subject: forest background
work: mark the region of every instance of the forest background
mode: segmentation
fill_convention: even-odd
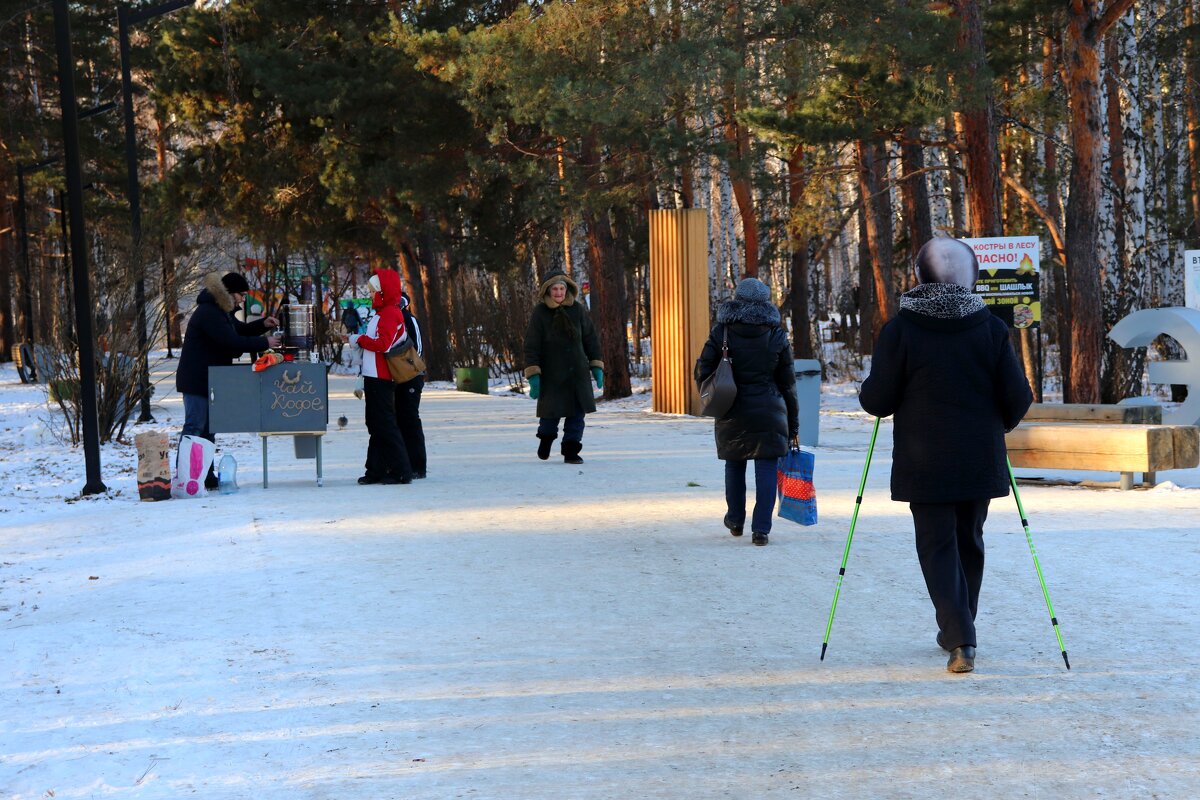
[[[81,120],[86,219],[101,385],[114,393],[142,385],[135,374],[113,372],[105,353],[180,346],[180,317],[205,270],[248,269],[262,298],[301,297],[306,275],[335,297],[355,296],[372,267],[397,267],[428,333],[430,377],[448,379],[454,366],[488,366],[496,373],[520,371],[521,340],[537,276],[561,268],[586,284],[603,343],[608,399],[629,395],[632,375],[648,363],[648,213],[655,209],[709,209],[711,297],[717,301],[744,275],[758,276],[771,285],[790,325],[796,357],[822,358],[826,376],[853,369],[910,284],[912,254],[933,235],[1041,237],[1042,327],[1013,334],[1029,374],[1070,402],[1110,402],[1143,392],[1145,350],[1122,351],[1104,333],[1132,309],[1183,304],[1182,249],[1200,242],[1200,121],[1195,0],[955,0],[920,3],[901,0],[579,0],[575,2],[344,0],[208,0],[138,25],[131,38],[144,233],[134,244],[127,194],[116,3],[70,3],[78,101],[83,109],[118,101],[118,111]],[[0,147],[0,360],[28,339],[75,353],[62,174],[62,140],[51,3],[41,0],[0,0],[0,57],[4,67]],[[143,277],[149,306],[146,344],[138,344],[134,286]],[[838,337],[845,364],[829,359],[820,337]],[[125,420],[109,419],[104,436],[120,435]]]

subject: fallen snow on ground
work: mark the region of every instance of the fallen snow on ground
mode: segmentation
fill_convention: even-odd
[[[261,489],[259,439],[248,434],[218,438],[240,461],[237,495],[138,503],[132,445],[103,447],[104,495],[80,499],[84,458],[54,437],[58,424],[40,386],[21,386],[10,364],[0,374],[0,613],[0,798],[265,798],[921,798],[949,794],[988,798],[1194,798],[1200,790],[1200,607],[1194,587],[1200,562],[1200,470],[1170,472],[1155,490],[1117,491],[1115,475],[1056,474],[1088,485],[1021,485],[1022,498],[1073,669],[1065,670],[1012,498],[994,501],[987,529],[988,567],[981,603],[978,671],[949,676],[914,555],[909,512],[887,498],[891,424],[882,424],[825,660],[818,659],[871,429],[849,385],[825,387],[816,477],[822,521],[808,529],[778,519],[766,549],[729,536],[722,526],[722,473],[707,420],[652,413],[648,393],[607,405],[589,418],[582,467],[536,460],[533,403],[526,396],[460,394],[444,383],[428,390],[422,408],[430,449],[429,479],[406,486],[357,486],[367,439],[351,376],[331,377],[331,420],[349,418],[325,436],[325,486],[316,488],[312,461],[295,461],[289,440],[271,438],[271,489]],[[151,426],[177,432],[183,412],[164,361]]]

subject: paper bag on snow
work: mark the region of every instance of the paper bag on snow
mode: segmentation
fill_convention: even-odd
[[[166,432],[158,431],[150,431],[136,434],[134,438],[138,457],[137,480],[140,499],[144,501],[155,501],[169,499],[171,495],[170,439]]]
[[[172,498],[204,497],[208,494],[204,482],[215,456],[215,445],[206,439],[190,435],[181,437],[171,491]]]

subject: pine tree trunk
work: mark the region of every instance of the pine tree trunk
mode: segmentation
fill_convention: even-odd
[[[1122,289],[1121,280],[1127,269],[1125,241],[1126,226],[1124,196],[1126,189],[1124,127],[1122,123],[1123,107],[1130,103],[1128,96],[1122,97],[1117,79],[1137,81],[1136,64],[1132,71],[1122,71],[1122,66],[1129,67],[1117,57],[1125,37],[1133,35],[1131,31],[1124,30],[1113,39],[1115,45],[1104,49],[1104,67],[1102,72],[1105,104],[1104,109],[1108,150],[1108,175],[1116,195],[1112,204],[1111,223],[1114,241],[1114,261],[1100,259],[1102,298],[1102,318],[1105,329],[1110,328],[1118,319],[1117,308],[1118,298]],[[1106,337],[1102,344],[1102,363],[1100,394],[1102,402],[1113,403],[1120,399],[1113,375],[1125,368],[1119,347]]]
[[[758,229],[751,182],[745,160],[748,156],[748,133],[742,125],[733,120],[724,126],[725,139],[733,146],[735,155],[729,166],[732,189],[742,224],[744,251],[744,276],[757,278],[759,254]],[[731,115],[737,112],[731,101],[729,111]]]
[[[871,250],[867,228],[868,209],[864,202],[859,211],[858,283],[853,292],[853,301],[858,310],[859,324],[859,351],[861,355],[870,355],[873,351],[875,339],[874,328],[879,312],[874,301],[874,282]]]
[[[1102,336],[1100,270],[1095,250],[1099,229],[1098,211],[1101,188],[1102,135],[1099,50],[1096,33],[1097,11],[1095,0],[1072,0],[1068,5],[1069,20],[1064,39],[1064,73],[1069,105],[1069,132],[1073,150],[1066,215],[1066,254],[1071,323],[1070,334],[1073,344],[1069,374],[1064,375],[1064,390],[1075,403],[1099,403],[1100,349]]]
[[[1000,211],[999,168],[994,100],[988,79],[981,10],[977,0],[954,0],[955,16],[959,19],[960,25],[957,41],[957,48],[965,63],[965,70],[971,89],[979,94],[978,102],[962,112],[962,127],[967,176],[966,184],[969,204],[972,235],[978,237],[992,237],[1004,235]]]
[[[426,300],[426,325],[422,328],[430,332],[425,338],[424,350],[429,380],[451,380],[453,376],[449,342],[447,334],[451,329],[446,291],[448,284],[446,272],[441,263],[443,256],[437,249],[428,226],[424,226],[418,237],[418,253],[421,263],[422,279]],[[483,353],[473,354],[477,361],[469,366],[490,366],[485,363]]]
[[[905,220],[908,226],[908,234],[910,263],[915,263],[916,252],[933,237],[928,186],[924,171],[925,163],[923,146],[919,143],[920,131],[916,126],[908,126],[904,133],[904,141],[901,145],[901,163],[903,175],[913,175],[900,183],[900,188]]]
[[[15,203],[0,203],[0,229],[7,228],[15,233],[11,236],[0,236],[0,363],[11,361],[11,349],[17,342],[12,311],[13,303],[13,288],[14,273],[19,271],[19,245],[17,241],[17,229],[15,217]],[[8,159],[0,160],[0,186],[11,187],[7,173]]]
[[[966,208],[963,190],[963,182],[961,160],[959,156],[961,145],[958,121],[958,113],[948,116],[945,130],[947,142],[954,143],[945,150],[947,163],[952,169],[946,174],[949,187],[951,219],[954,237],[962,237],[968,234],[969,222],[966,215]]]
[[[892,269],[893,253],[892,208],[890,193],[884,186],[885,166],[882,148],[877,141],[857,140],[856,145],[860,194],[864,201],[866,228],[872,274],[875,313],[871,330],[872,341],[877,338],[882,326],[896,314],[896,303],[893,291]]]
[[[749,130],[737,120],[737,114],[745,108],[748,102],[745,98],[744,78],[736,72],[733,76],[725,81],[724,91],[722,135],[732,150],[732,155],[728,162],[731,183],[743,229],[743,240],[745,256],[743,275],[749,277],[757,277],[759,270],[759,249],[758,224],[755,210],[751,174]],[[746,54],[745,20],[741,0],[730,0],[727,7],[727,19],[731,20],[734,52],[738,53],[744,63]]]
[[[592,315],[600,336],[602,357],[604,364],[604,399],[627,398],[631,393],[625,311],[622,291],[623,275],[617,260],[615,245],[608,213],[586,212],[584,216],[587,230],[589,271],[591,276]]]
[[[795,358],[816,358],[813,344],[809,293],[810,280],[808,244],[806,235],[797,235],[794,230],[790,238],[790,310],[792,329],[793,354]],[[803,147],[799,145],[794,147],[787,162],[788,175],[787,190],[787,200],[794,217],[804,195],[805,175]]]
[[[402,240],[396,243],[397,257],[399,264],[403,285],[410,298],[411,313],[419,320],[427,319],[429,307],[419,261],[410,242]]]

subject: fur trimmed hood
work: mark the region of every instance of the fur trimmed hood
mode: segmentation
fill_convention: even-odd
[[[556,270],[546,275],[540,284],[535,296],[537,302],[545,304],[548,308],[555,309],[560,305],[569,306],[574,303],[579,294],[579,287],[571,278],[561,271]],[[559,281],[567,286],[567,296],[561,304],[554,302],[550,297],[548,293],[551,286]]]
[[[747,301],[734,298],[725,301],[720,304],[717,311],[717,322],[721,324],[738,323],[761,325],[779,325],[781,321],[781,316],[778,308],[769,302]]]
[[[222,281],[223,273],[211,272],[203,278],[203,291],[207,292],[213,301],[223,312],[228,313],[234,311],[235,305],[232,295],[225,287]]]

